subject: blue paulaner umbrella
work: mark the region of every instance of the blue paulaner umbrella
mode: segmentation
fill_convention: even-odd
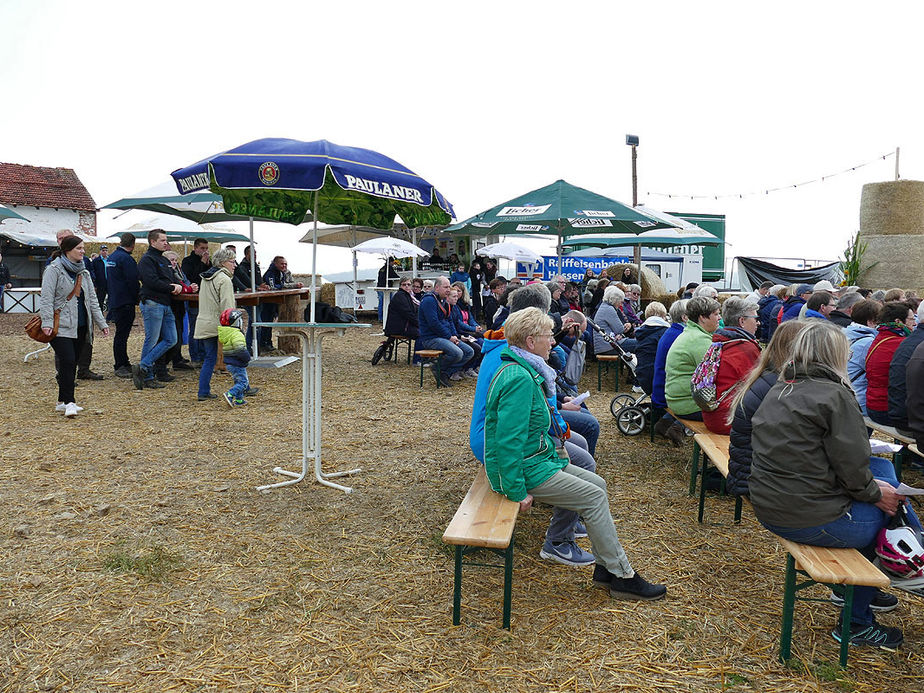
[[[309,220],[333,224],[361,225],[381,229],[392,229],[397,214],[410,227],[450,224],[453,214],[452,205],[428,182],[391,158],[367,149],[340,146],[325,140],[310,142],[278,138],[269,138],[253,141],[175,171],[171,174],[180,193],[186,195],[208,190],[221,196],[226,214],[296,224]],[[317,240],[315,236],[312,266],[312,323],[315,310],[315,277]]]

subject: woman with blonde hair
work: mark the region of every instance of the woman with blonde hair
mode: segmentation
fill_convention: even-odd
[[[521,511],[528,511],[534,499],[579,513],[584,521],[595,559],[594,584],[608,590],[611,597],[618,599],[651,600],[663,598],[666,587],[647,582],[632,567],[618,538],[610,510],[606,484],[603,478],[570,462],[563,446],[549,435],[552,416],[548,398],[555,395],[555,372],[545,363],[554,344],[553,329],[554,321],[538,308],[531,307],[511,313],[504,327],[508,346],[501,351],[501,366],[496,372],[488,389],[484,433],[486,475],[493,489],[520,505]]]
[[[749,490],[756,516],[765,528],[781,537],[798,543],[837,548],[856,548],[868,558],[874,559],[877,535],[887,525],[905,499],[894,490],[898,484],[891,462],[872,456],[863,419],[847,379],[848,342],[842,331],[830,322],[810,319],[795,336],[778,382],[773,385],[753,417],[752,440],[753,454]],[[851,644],[894,649],[904,640],[900,629],[878,625],[871,610],[894,610],[898,600],[871,587],[855,586],[850,624],[838,623],[831,635],[840,643],[846,635]],[[918,526],[917,519],[910,514],[908,519]]]
[[[726,483],[727,491],[734,495],[747,496],[752,457],[751,437],[752,433],[752,417],[771,388],[777,382],[780,373],[789,356],[789,351],[795,337],[807,324],[803,321],[794,320],[786,322],[778,328],[770,342],[762,352],[758,361],[745,380],[739,384],[731,402],[728,412],[728,423],[731,427],[729,434],[729,471]]]

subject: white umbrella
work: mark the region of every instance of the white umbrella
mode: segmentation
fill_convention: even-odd
[[[355,285],[356,260],[355,253],[360,252],[381,255],[386,258],[423,257],[429,256],[428,252],[413,244],[397,238],[387,237],[380,237],[367,240],[354,246],[352,250],[354,255],[354,287]],[[383,313],[383,333],[387,318],[389,300],[384,302]],[[386,284],[388,273],[386,271]]]
[[[542,258],[540,254],[527,247],[512,242],[507,241],[484,246],[476,251],[476,255],[494,258],[502,258],[516,262],[533,263],[540,262]]]

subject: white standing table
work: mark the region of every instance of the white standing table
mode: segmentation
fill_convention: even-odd
[[[322,344],[324,337],[333,332],[342,337],[347,329],[370,328],[370,324],[342,323],[253,322],[255,327],[266,327],[280,330],[283,334],[297,336],[300,340],[302,348],[302,467],[300,472],[292,471],[279,467],[273,468],[274,473],[291,478],[287,480],[258,487],[259,492],[299,483],[307,476],[309,469],[309,460],[313,460],[315,478],[320,484],[351,493],[352,488],[328,480],[361,472],[361,468],[335,472],[322,472],[321,447],[322,377]]]

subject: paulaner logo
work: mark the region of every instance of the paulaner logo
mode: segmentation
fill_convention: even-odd
[[[274,185],[278,182],[280,174],[280,170],[277,164],[273,162],[264,162],[259,169],[259,178],[264,185],[270,186]]]
[[[350,175],[345,175],[348,189],[358,190],[378,196],[413,202],[423,205],[424,202],[420,191],[413,188],[360,178]]]
[[[205,189],[209,188],[209,176],[207,172],[203,172],[179,179],[179,182],[183,195],[191,191],[205,188]]]

